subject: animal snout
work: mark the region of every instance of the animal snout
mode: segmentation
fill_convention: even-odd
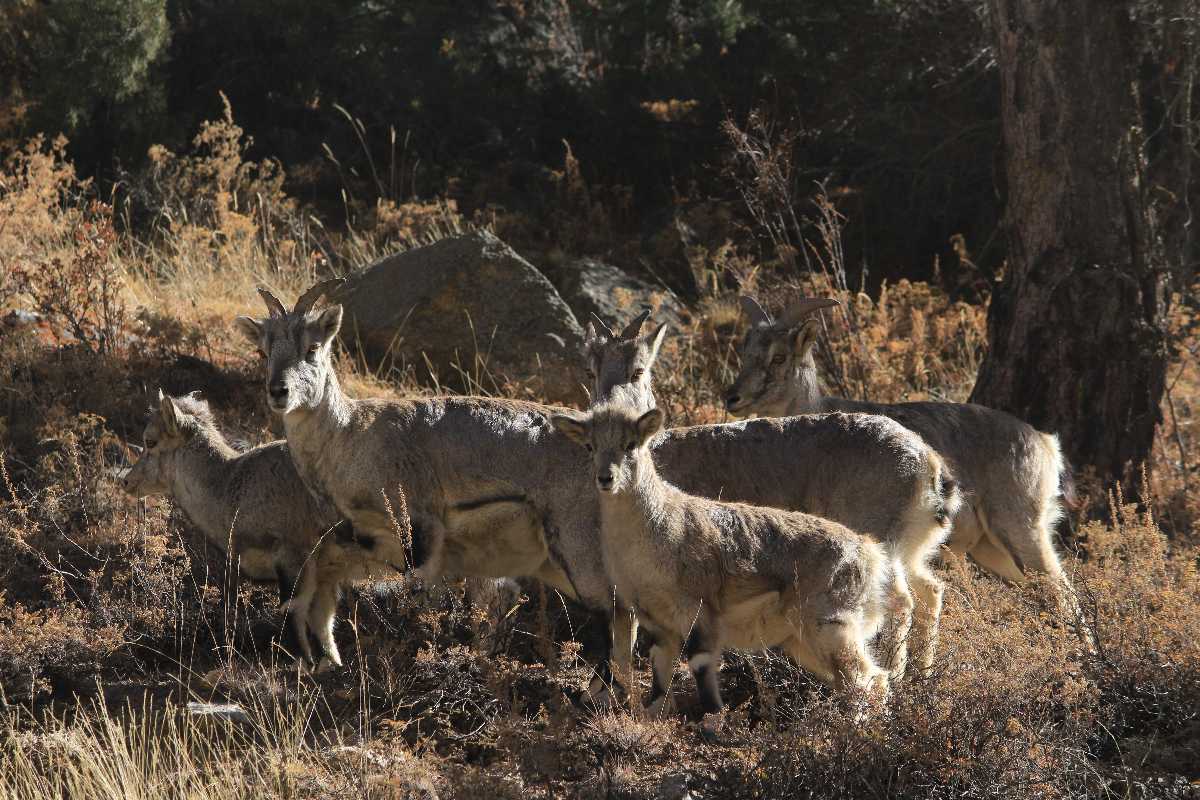
[[[288,392],[287,386],[282,382],[272,382],[268,388],[268,393],[271,400],[278,405],[282,405],[286,403]]]
[[[610,491],[614,484],[614,478],[611,472],[602,472],[597,475],[597,484],[602,491]]]

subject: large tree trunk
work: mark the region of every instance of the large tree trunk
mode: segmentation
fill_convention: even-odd
[[[1170,286],[1157,227],[1145,186],[1144,142],[1136,83],[1135,32],[1127,4],[1118,0],[990,0],[1002,92],[1002,112],[1007,184],[1008,271],[994,294],[989,314],[989,349],[970,400],[1008,411],[1044,430],[1059,432],[1066,453],[1076,467],[1092,467],[1104,483],[1120,481],[1130,490],[1149,452],[1160,413],[1168,355],[1165,320]]]

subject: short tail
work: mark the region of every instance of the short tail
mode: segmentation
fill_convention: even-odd
[[[932,484],[931,488],[934,499],[934,512],[935,518],[939,524],[945,525],[955,517],[961,508],[963,501],[962,493],[958,483],[940,455],[931,450],[929,454]]]
[[[1070,463],[1063,456],[1059,472],[1059,485],[1061,501],[1065,507],[1071,511],[1078,511],[1082,504],[1078,495],[1075,481]]]

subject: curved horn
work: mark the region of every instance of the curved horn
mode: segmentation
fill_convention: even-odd
[[[616,339],[616,336],[603,320],[596,314],[592,311],[591,315],[598,327],[597,329],[599,333],[610,339]]]
[[[318,283],[303,293],[297,301],[292,313],[301,314],[307,313],[311,308],[322,296],[330,293],[345,281],[341,278],[332,278]]]
[[[840,305],[839,301],[829,298],[800,298],[791,304],[774,325],[779,329],[786,329],[794,327],[804,320],[805,318],[821,309]]]
[[[635,339],[638,335],[642,326],[651,313],[650,308],[646,307],[639,315],[629,322],[622,332],[620,338],[626,340],[630,340]]]
[[[741,306],[743,311],[749,319],[752,326],[756,326],[761,324],[770,325],[774,322],[771,317],[755,299],[747,295],[741,295],[740,300]]]
[[[265,287],[259,286],[257,290],[267,307],[271,317],[287,315],[286,309],[279,299]]]

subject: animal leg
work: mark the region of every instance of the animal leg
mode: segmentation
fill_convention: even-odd
[[[638,619],[632,608],[626,607],[618,601],[609,618],[609,653],[601,661],[598,670],[589,687],[589,694],[597,707],[605,709],[617,701],[616,697],[623,687],[628,694],[634,685],[632,655],[638,629]]]
[[[910,569],[908,577],[916,603],[913,615],[912,631],[909,640],[909,671],[928,672],[932,665],[937,643],[943,599],[944,587],[942,580],[933,573],[926,564],[917,564]],[[891,677],[897,677],[902,673],[892,670]]]
[[[909,654],[909,638],[914,622],[914,612],[915,602],[907,578],[907,573],[901,565],[897,564],[893,572],[894,577],[886,586],[884,600],[884,617],[875,649],[881,666],[888,670],[893,679],[901,677],[904,673]]]
[[[812,649],[805,638],[799,633],[781,644],[782,648],[792,661],[823,682],[829,684],[833,682],[833,676],[828,669],[828,665],[824,663]]]
[[[292,577],[289,571],[280,566],[276,566],[281,608],[284,612],[282,642],[283,648],[293,655],[297,654],[310,664],[315,663],[309,639],[308,617],[313,595],[316,588],[315,571],[310,565],[301,571],[298,578]]]
[[[844,620],[827,620],[813,625],[812,648],[826,664],[826,668],[833,678],[833,686],[841,691],[864,691],[873,696],[881,697],[887,694],[888,674],[874,664],[868,653],[858,619]]]
[[[990,535],[971,552],[971,556],[983,566],[1001,577],[1018,584],[1024,583],[1027,574],[1043,574],[1050,578],[1058,614],[1075,632],[1086,650],[1094,653],[1095,645],[1094,634],[1085,620],[1074,589],[1064,569],[1053,543],[1053,531],[1051,525],[1047,523],[1029,529],[1016,541],[1009,528],[997,529],[997,535]],[[1011,548],[1005,546],[1005,541],[1014,543]]]
[[[699,700],[704,713],[720,713],[723,708],[719,684],[719,674],[722,661],[722,640],[719,621],[706,605],[698,616],[697,620],[684,645],[684,655],[688,661],[688,666],[696,681]]]
[[[316,636],[322,651],[322,662],[319,671],[330,665],[341,668],[342,663],[333,633],[334,629],[339,592],[338,581],[329,579],[321,575],[310,607],[309,626]]]
[[[651,650],[652,668],[652,683],[650,693],[646,699],[646,711],[648,715],[656,717],[662,714],[664,709],[670,705],[670,690],[673,683],[682,643],[679,637],[667,634],[655,635]]]

